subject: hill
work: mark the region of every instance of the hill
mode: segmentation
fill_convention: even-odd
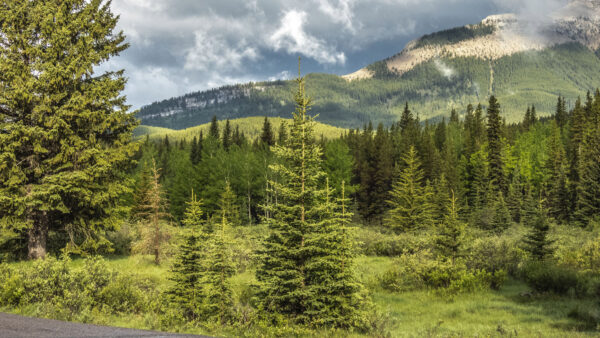
[[[143,125],[138,127],[135,132],[135,136],[138,137],[149,135],[150,139],[159,139],[167,136],[172,140],[181,140],[185,139],[190,140],[201,133],[207,135],[210,127],[210,123],[200,125],[181,130],[176,130],[165,128],[152,127]],[[252,140],[259,136],[262,130],[264,121],[264,117],[249,117],[247,118],[234,119],[230,121],[233,131],[236,127],[247,137]],[[317,122],[315,125],[315,134],[328,139],[332,139],[340,137],[346,130],[342,128],[332,126]],[[275,117],[268,119],[275,133],[277,132],[282,122],[286,122],[289,126],[291,119]],[[224,127],[225,121],[222,120],[217,122],[221,131]]]
[[[600,45],[600,6],[598,0],[577,0],[553,15],[552,22],[534,26],[511,14],[490,16],[479,23],[427,35],[408,44],[402,52],[385,60],[376,62],[352,74],[342,76],[323,74],[308,74],[307,79],[307,92],[314,100],[313,112],[319,113],[319,121],[341,127],[359,127],[369,121],[388,124],[397,120],[406,101],[422,120],[447,115],[454,108],[461,111],[470,103],[485,103],[490,94],[496,94],[502,105],[504,117],[510,122],[521,120],[527,105],[534,104],[541,115],[551,114],[554,110],[557,95],[564,95],[571,104],[579,96],[600,86],[600,60],[596,54]],[[229,86],[153,103],[142,108],[138,114],[144,125],[181,129],[208,122],[214,114],[221,119],[254,116],[288,116],[293,109],[292,95],[293,81],[275,81]]]

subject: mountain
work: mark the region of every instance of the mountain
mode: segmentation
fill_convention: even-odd
[[[406,101],[422,120],[448,115],[453,107],[462,112],[468,103],[485,103],[490,94],[495,94],[501,103],[504,117],[510,122],[521,120],[527,105],[534,104],[541,115],[553,113],[557,96],[562,94],[572,103],[579,96],[600,86],[600,0],[576,0],[547,17],[534,19],[512,14],[491,15],[479,23],[429,34],[409,43],[401,52],[385,60],[379,61],[348,75],[308,74],[307,79],[307,91],[314,101],[313,112],[319,114],[319,121],[341,127],[359,127],[368,121],[388,123],[397,121]],[[138,116],[145,125],[181,129],[208,122],[214,114],[221,119],[254,116],[288,116],[293,110],[291,95],[294,81],[275,81],[228,86],[153,103],[140,109]]]

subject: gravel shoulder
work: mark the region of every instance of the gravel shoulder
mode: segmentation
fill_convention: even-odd
[[[205,337],[207,336],[189,335],[158,332],[103,326],[66,322],[54,320],[26,317],[10,314],[0,313],[0,337],[12,338],[31,337],[47,338],[52,337],[62,337],[66,338],[85,337],[176,337]]]

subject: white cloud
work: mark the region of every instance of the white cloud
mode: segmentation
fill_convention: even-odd
[[[253,61],[259,59],[259,53],[256,48],[251,47],[243,40],[239,41],[236,47],[232,46],[223,39],[216,36],[209,36],[200,30],[195,33],[195,45],[186,51],[185,63],[184,68],[188,70],[196,70],[203,71],[227,68],[238,70],[241,68],[243,61],[248,60]]]
[[[355,33],[357,29],[354,27],[353,20],[354,15],[352,7],[353,5],[353,0],[338,0],[338,5],[336,6],[332,5],[328,0],[317,0],[317,2],[321,11],[329,16],[333,22],[339,23],[343,24],[348,31]]]
[[[446,64],[441,60],[439,59],[434,59],[434,64],[437,70],[445,77],[449,80],[453,78],[456,72],[455,70]]]
[[[318,39],[306,33],[304,29],[307,17],[307,13],[303,11],[291,10],[284,13],[280,27],[270,36],[269,40],[276,51],[283,49],[288,53],[292,54],[299,53],[303,54],[316,60],[321,63],[337,64],[336,63],[344,64],[346,59],[344,52],[337,52],[335,49],[328,47],[325,41]]]

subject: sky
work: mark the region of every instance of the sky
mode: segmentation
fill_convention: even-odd
[[[342,75],[353,72],[373,62],[387,58],[401,51],[408,42],[425,34],[445,29],[479,22],[488,15],[509,12],[536,17],[564,1],[559,0],[144,0],[113,0],[111,6],[113,12],[120,16],[118,27],[127,37],[131,47],[100,67],[98,71],[124,69],[129,80],[125,92],[129,104],[135,109],[153,102],[188,93],[236,83],[293,78],[297,73],[297,57],[302,56],[303,73],[320,72]]]

